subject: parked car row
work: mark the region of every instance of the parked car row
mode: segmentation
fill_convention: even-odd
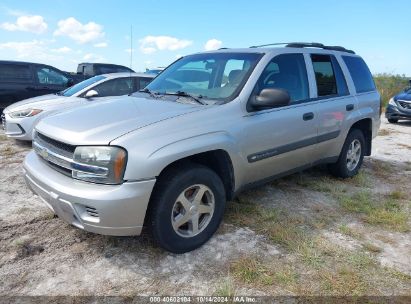
[[[35,125],[33,133],[33,151],[26,156],[24,163],[24,175],[29,187],[44,200],[48,207],[64,221],[87,231],[108,235],[139,235],[145,224],[159,245],[172,252],[183,253],[197,248],[206,242],[217,229],[222,219],[226,203],[243,190],[271,180],[321,163],[327,164],[334,175],[345,178],[354,176],[360,171],[364,156],[370,155],[372,139],[376,136],[380,125],[381,103],[372,76],[364,60],[353,52],[342,47],[327,46],[316,43],[292,43],[282,47],[256,47],[244,49],[224,49],[185,56],[170,65],[142,90],[127,96],[112,97],[100,102],[90,102],[44,117]],[[49,109],[52,101],[45,101],[45,108],[23,104],[7,110],[6,127],[11,116],[36,116]],[[79,90],[83,97],[101,96],[95,77],[86,89]]]
[[[33,97],[59,92],[75,84],[97,75],[110,73],[125,72],[134,73],[134,71],[126,67],[118,65],[97,63],[82,63],[78,65],[77,74],[71,74],[60,70],[54,67],[48,65],[35,63],[11,61],[0,61],[0,112],[8,106],[18,101]]]
[[[5,134],[9,137],[21,140],[32,140],[32,134],[33,128],[38,121],[46,116],[59,111],[86,104],[93,102],[100,102],[110,97],[130,94],[144,88],[155,76],[148,74],[126,73],[115,73],[95,76],[55,94],[49,94],[24,100],[13,104],[4,110],[2,116],[2,123],[5,130]]]

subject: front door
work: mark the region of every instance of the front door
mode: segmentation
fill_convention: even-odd
[[[251,111],[243,117],[244,129],[244,135],[243,150],[248,163],[248,173],[245,182],[250,183],[267,178],[287,173],[306,166],[310,166],[313,161],[313,151],[317,138],[317,116],[316,105],[310,101],[309,87],[305,60],[303,54],[282,54],[273,58],[261,75],[252,94],[251,98],[265,88],[276,88],[286,90],[292,99],[288,106],[260,111]]]
[[[58,71],[47,66],[34,66],[34,74],[37,80],[37,83],[35,87],[35,92],[36,96],[59,92],[67,88],[68,83],[69,79],[63,74]]]

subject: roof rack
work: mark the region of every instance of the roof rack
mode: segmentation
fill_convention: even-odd
[[[303,48],[310,47],[315,48],[319,48],[323,49],[330,50],[345,52],[353,54],[355,54],[354,50],[349,50],[341,46],[328,46],[321,43],[317,43],[313,42],[309,43],[303,42],[292,42],[288,43],[275,43],[262,45],[256,46],[251,46],[250,48],[266,47],[267,46],[285,45],[286,47]]]

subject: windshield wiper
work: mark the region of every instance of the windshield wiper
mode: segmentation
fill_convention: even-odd
[[[200,104],[202,105],[206,105],[208,104],[200,99],[204,96],[200,95],[197,97],[194,96],[186,92],[182,91],[178,91],[174,93],[163,93],[166,95],[172,95],[182,97],[188,97]]]
[[[156,92],[152,91],[147,88],[146,88],[139,90],[139,92],[148,93],[150,96],[151,97],[155,98],[158,97],[159,94]]]

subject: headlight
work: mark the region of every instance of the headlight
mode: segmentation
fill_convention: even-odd
[[[122,183],[127,160],[127,152],[123,149],[119,147],[113,147],[107,146],[103,147],[93,146],[85,147],[87,146],[80,146],[75,149],[73,158],[74,162],[72,165],[72,177],[78,179],[91,182],[107,184],[118,184]]]
[[[397,105],[394,100],[394,98],[391,98],[389,101],[389,105],[391,105],[397,107]]]
[[[14,118],[18,118],[29,117],[34,116],[42,112],[42,110],[40,109],[33,109],[29,108],[31,109],[26,109],[18,111],[12,112],[9,115]]]

